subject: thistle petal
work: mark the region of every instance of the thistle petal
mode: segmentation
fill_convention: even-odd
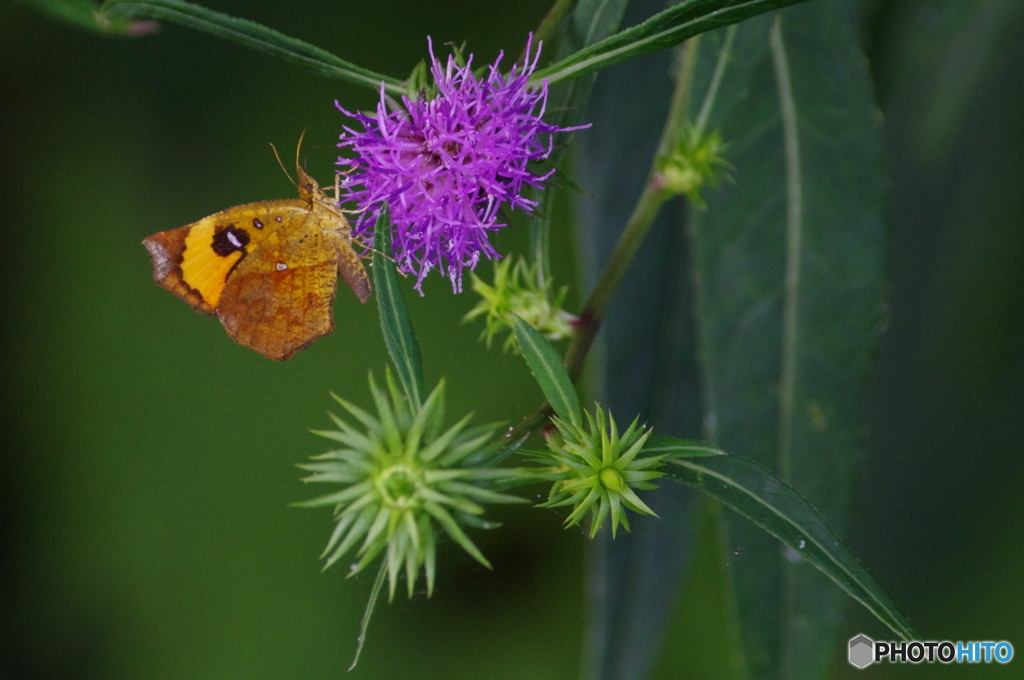
[[[437,59],[429,42],[435,97],[403,98],[399,109],[388,113],[383,94],[375,117],[338,108],[363,128],[361,132],[345,125],[339,146],[355,151],[356,158],[338,160],[347,170],[342,190],[363,214],[354,224],[354,233],[361,236],[372,230],[381,201],[388,201],[393,228],[394,255],[403,271],[416,274],[416,289],[420,291],[426,274],[435,269],[450,279],[454,292],[461,292],[464,268],[472,270],[480,260],[499,257],[488,237],[505,225],[497,220],[504,207],[531,212],[537,203],[521,195],[526,187],[540,188],[551,172],[533,173],[532,167],[552,154],[554,133],[576,128],[562,128],[542,122],[547,100],[547,85],[532,89],[527,83],[537,63],[541,45],[527,47],[532,57],[505,77],[498,69],[501,58],[479,76],[471,70],[472,57],[463,63],[453,54],[444,65]]]

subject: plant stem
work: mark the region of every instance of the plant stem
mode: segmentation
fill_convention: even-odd
[[[581,373],[585,360],[621,280],[630,267],[657,214],[659,208],[668,197],[662,190],[660,173],[652,172],[617,244],[609,262],[595,288],[588,299],[575,324],[575,334],[563,360],[571,379],[575,382]]]
[[[563,360],[571,380],[575,382],[581,373],[587,355],[599,330],[607,309],[622,278],[628,270],[660,207],[668,196],[661,189],[660,175],[656,171],[651,173],[631,216],[601,277],[574,324],[575,333]],[[545,401],[537,411],[506,433],[503,439],[507,442],[516,441],[548,418],[553,412],[549,403]]]
[[[675,77],[676,84],[664,129],[646,183],[602,276],[591,293],[574,325],[575,333],[564,357],[563,362],[573,382],[577,381],[610,304],[622,278],[629,269],[661,206],[671,195],[663,190],[663,181],[658,167],[661,156],[671,151],[685,123],[696,53],[696,39],[680,45]],[[544,402],[539,409],[507,432],[503,439],[507,442],[517,441],[549,418],[553,411],[548,403]]]
[[[623,276],[629,269],[661,206],[671,195],[663,191],[663,182],[659,169],[660,157],[670,153],[678,140],[685,125],[698,41],[698,36],[677,48],[677,59],[674,77],[675,81],[670,107],[646,183],[605,270],[582,310],[576,325],[576,332],[564,358],[564,363],[571,379],[575,382],[581,373],[587,355],[599,330],[605,314]]]
[[[725,70],[732,55],[732,46],[737,30],[737,25],[733,24],[727,30],[724,44],[719,53],[719,57],[707,92],[694,126],[697,136],[703,135],[713,104],[717,96],[718,88],[721,83]]]

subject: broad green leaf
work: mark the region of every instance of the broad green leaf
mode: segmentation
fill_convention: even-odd
[[[621,31],[586,47],[550,66],[535,73],[530,79],[537,84],[544,80],[553,83],[576,78],[620,62],[674,46],[695,35],[741,21],[803,0],[685,0],[657,14],[640,24]]]
[[[385,204],[381,209],[375,225],[372,273],[375,296],[377,300],[384,340],[401,383],[411,404],[417,406],[421,405],[425,393],[420,349],[411,324],[401,292],[395,264],[388,255],[391,251],[391,225],[388,208]]]
[[[618,29],[629,0],[579,0],[571,14],[564,34],[559,42],[558,56],[562,58],[608,37]],[[549,121],[560,127],[571,127],[586,121],[582,116],[586,103],[598,74],[595,72],[586,77],[566,81],[553,87],[550,94]],[[557,182],[547,190],[531,189],[531,197],[539,203],[535,216],[529,221],[530,260],[538,264],[541,280],[548,276],[550,269],[548,261],[550,218],[555,209],[556,194],[560,189]],[[570,142],[575,133],[565,133],[552,157],[552,164],[561,169],[570,146]],[[560,1],[551,11],[558,12],[562,10]],[[537,33],[544,29],[548,16]]]
[[[512,321],[519,347],[542,391],[557,415],[564,420],[576,424],[581,424],[581,413],[579,401],[572,383],[559,355],[549,342],[536,329],[516,315],[512,314]]]
[[[394,95],[404,94],[404,88],[399,80],[352,64],[322,49],[252,21],[234,17],[181,0],[107,0],[102,7],[102,16],[112,20],[130,17],[144,17],[176,22],[196,30],[239,43],[245,46],[274,56],[322,75],[335,78],[378,91],[382,86]]]
[[[992,77],[992,68],[1014,41],[1013,27],[1024,17],[1024,4],[1016,0],[963,0],[941,3],[917,0],[900,3],[889,10],[888,22],[893,28],[887,40],[885,62],[892,65],[882,73],[883,79],[877,84],[882,101],[924,102],[916,112],[919,123],[910,141],[920,146],[929,164],[942,160],[960,137],[964,120],[985,80]]]
[[[585,49],[606,39],[617,31],[623,18],[629,0],[580,0],[572,14],[566,31],[560,42],[559,59],[564,60],[581,50]],[[598,74],[594,73],[587,78],[569,80],[560,87],[553,88],[553,100],[560,104],[552,110],[553,121],[560,126],[572,126],[579,120]]]
[[[669,460],[663,469],[670,478],[708,493],[787,545],[790,550],[784,551],[784,560],[795,563],[806,562],[820,570],[844,591],[866,607],[898,636],[905,640],[920,639],[908,620],[885,590],[852,554],[813,506],[793,488],[756,463],[739,457],[726,454],[718,456]]]
[[[52,18],[73,24],[81,28],[102,34],[126,37],[140,37],[152,32],[158,28],[154,22],[136,21],[129,19],[111,19],[102,14],[100,4],[94,0],[20,0],[24,4],[33,7]]]
[[[629,419],[637,415],[657,432],[691,438],[701,436],[693,337],[685,235],[678,225],[682,205],[674,202],[666,204],[639,251],[635,266],[622,278],[586,367],[593,396],[620,418]],[[677,588],[689,559],[695,524],[691,500],[703,500],[691,490],[671,483],[643,494],[643,498],[661,518],[631,517],[631,533],[620,532],[613,542],[608,532],[601,532],[592,544],[588,574],[588,613],[583,677],[593,680],[634,680],[646,677],[657,660],[676,598]],[[574,89],[578,97],[570,105],[580,121],[594,124],[574,137],[572,174],[585,191],[574,193],[585,293],[592,289],[607,263],[647,178],[668,109],[672,90],[672,52],[663,50],[563,84],[560,89]],[[596,40],[617,31],[619,25],[633,25],[664,9],[664,0],[641,0],[630,3],[628,15],[611,23],[604,14],[570,24]],[[607,5],[586,3],[596,10]]]
[[[837,532],[845,530],[849,500],[863,454],[866,391],[873,352],[882,325],[884,176],[879,122],[866,61],[859,48],[855,28],[844,3],[818,1],[740,24],[707,119],[707,129],[718,131],[727,145],[725,159],[734,166],[733,181],[707,193],[707,210],[691,210],[690,227],[704,389],[706,436],[714,445],[764,465],[807,497]],[[730,561],[748,674],[754,680],[781,678],[796,680],[821,678],[826,671],[845,597],[806,560],[787,560],[769,536],[740,518],[729,517],[725,544],[746,556]],[[694,118],[710,85],[725,36],[723,31],[701,37],[691,105]]]

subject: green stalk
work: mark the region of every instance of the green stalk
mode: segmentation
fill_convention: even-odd
[[[575,333],[563,361],[571,379],[575,382],[579,377],[607,310],[622,279],[631,266],[662,204],[673,195],[663,190],[663,181],[658,168],[660,158],[671,150],[682,131],[690,93],[696,48],[696,40],[682,44],[676,71],[676,84],[669,113],[646,183],[602,276],[587,300],[575,324]],[[504,438],[506,442],[516,441],[535,429],[553,413],[550,405],[545,401],[539,409],[509,431]]]
[[[660,175],[652,172],[619,240],[608,264],[575,323],[575,333],[563,361],[571,379],[575,382],[581,373],[587,355],[599,330],[605,314],[622,278],[629,269],[661,206],[668,197],[662,189]]]
[[[663,190],[663,180],[658,169],[660,158],[670,152],[682,133],[691,89],[698,37],[683,44],[679,49],[675,77],[676,84],[666,122],[645,185],[605,270],[584,306],[576,325],[576,332],[565,356],[564,363],[572,380],[577,380],[607,310],[622,278],[632,265],[634,258],[655,219],[662,204],[673,195]]]

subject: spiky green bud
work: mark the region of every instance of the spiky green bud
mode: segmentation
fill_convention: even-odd
[[[433,591],[436,572],[436,545],[439,529],[485,567],[492,566],[462,529],[464,525],[488,529],[499,525],[482,521],[483,503],[524,502],[520,498],[495,491],[495,484],[521,476],[519,472],[492,467],[501,453],[492,426],[468,427],[469,415],[444,431],[444,381],[440,382],[420,408],[413,408],[388,371],[386,375],[387,391],[379,388],[370,374],[370,389],[377,411],[376,417],[343,399],[334,397],[359,424],[359,428],[331,414],[337,429],[314,432],[339,443],[342,447],[314,457],[315,462],[298,466],[313,473],[302,481],[342,484],[342,490],[297,504],[304,507],[333,506],[336,526],[321,557],[326,559],[325,570],[354,549],[356,560],[348,575],[359,573],[384,552],[391,599],[394,595],[398,578],[403,571],[411,598],[420,570],[426,575],[428,597]]]
[[[726,148],[717,131],[705,134],[692,127],[686,127],[672,151],[658,158],[657,165],[663,189],[666,193],[686,195],[696,206],[705,207],[700,191],[707,186],[715,186],[723,172],[732,166],[720,156]]]
[[[656,514],[637,496],[636,491],[657,488],[650,481],[664,475],[657,470],[665,456],[639,456],[651,431],[638,427],[637,419],[620,435],[614,419],[597,406],[596,418],[585,412],[586,424],[576,425],[556,418],[551,419],[558,431],[547,436],[549,451],[535,456],[540,460],[553,463],[552,467],[538,472],[538,476],[555,480],[546,503],[542,507],[574,506],[565,522],[568,527],[578,524],[589,511],[591,515],[590,536],[595,536],[607,519],[611,517],[613,537],[620,523],[628,532],[629,526],[626,509],[642,514]]]
[[[492,339],[501,332],[512,330],[511,315],[516,314],[550,340],[557,340],[573,335],[572,321],[576,318],[561,308],[568,289],[564,287],[555,295],[550,279],[542,284],[538,281],[537,267],[528,265],[523,259],[516,261],[514,267],[512,258],[504,258],[494,264],[493,286],[488,284],[472,273],[472,289],[482,298],[464,317],[465,322],[484,315],[485,328],[480,337],[490,346]],[[515,332],[509,332],[503,344],[503,351],[518,351]]]

